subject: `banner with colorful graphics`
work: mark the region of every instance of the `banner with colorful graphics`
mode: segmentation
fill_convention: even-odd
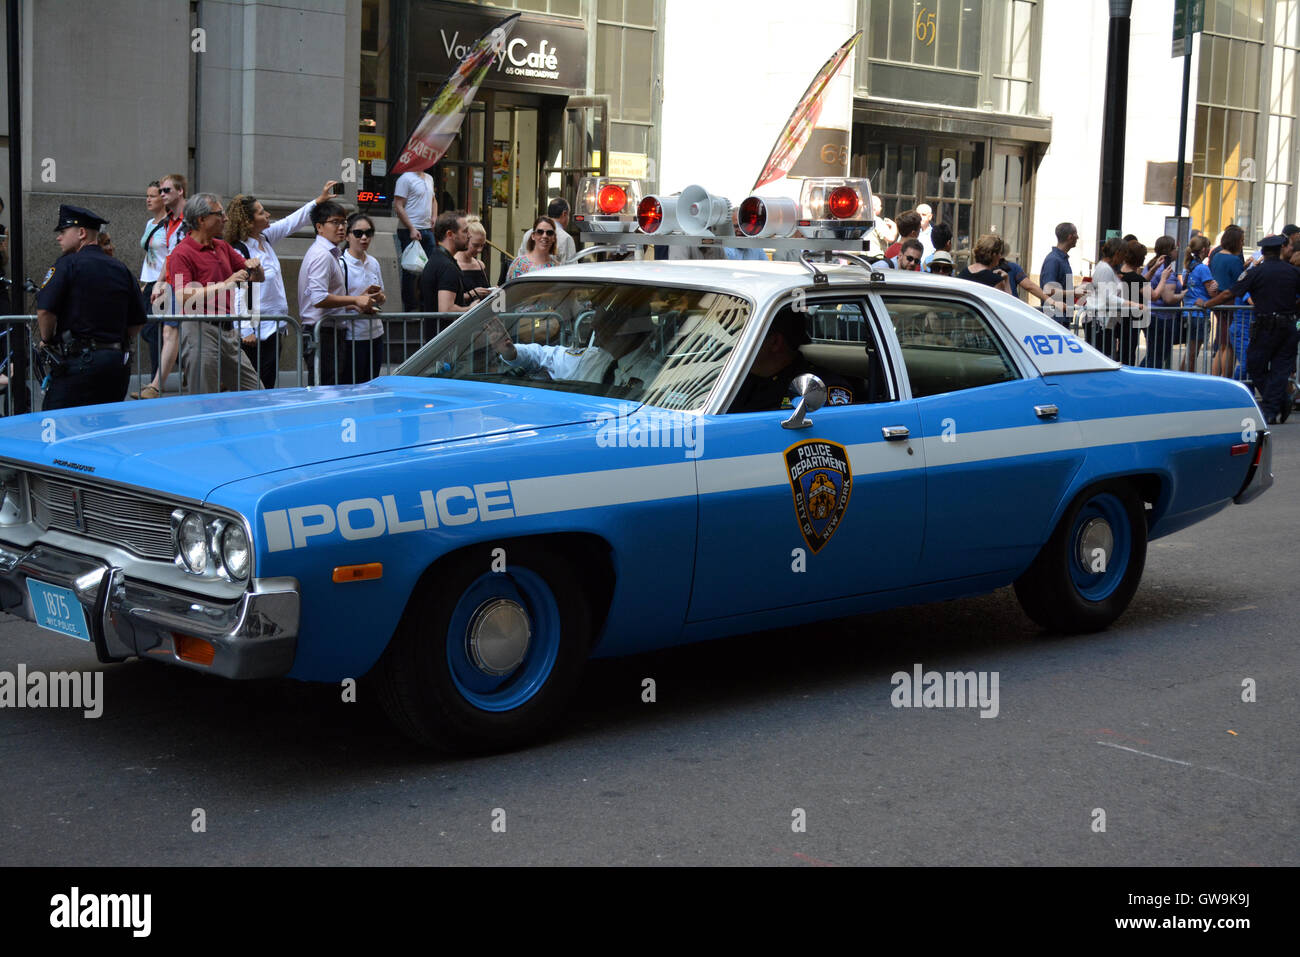
[[[803,151],[821,114],[826,91],[831,81],[847,60],[849,55],[862,33],[858,31],[846,41],[820,69],[794,109],[786,125],[778,137],[752,190],[786,176]]]
[[[474,100],[479,86],[496,58],[504,53],[506,42],[520,15],[514,14],[497,24],[476,42],[441,89],[406,144],[391,172],[396,175],[408,171],[424,171],[437,162],[445,153],[460,130],[470,102]]]

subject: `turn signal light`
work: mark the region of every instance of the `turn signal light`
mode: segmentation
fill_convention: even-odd
[[[205,666],[209,666],[213,663],[215,656],[215,646],[205,640],[195,637],[173,632],[173,647],[178,658],[188,662]]]
[[[331,580],[335,583],[344,583],[378,579],[382,577],[383,569],[382,563],[377,562],[354,565],[334,567]]]

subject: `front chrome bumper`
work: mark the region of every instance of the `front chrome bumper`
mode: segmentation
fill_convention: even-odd
[[[100,661],[110,662],[137,655],[231,678],[275,677],[286,674],[293,665],[300,617],[299,583],[293,578],[258,579],[235,601],[220,601],[182,593],[126,577],[123,569],[99,560],[41,544],[25,549],[0,543],[0,610],[35,622],[26,580],[30,579],[71,589],[82,607]],[[175,635],[203,639],[216,649],[210,664],[202,664],[179,657]]]

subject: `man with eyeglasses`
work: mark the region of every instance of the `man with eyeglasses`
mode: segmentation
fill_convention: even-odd
[[[918,239],[907,239],[902,245],[898,255],[897,268],[904,271],[921,271],[921,265],[924,254],[924,246]]]
[[[342,314],[350,307],[360,314],[371,315],[376,313],[382,300],[378,295],[367,293],[355,296],[348,295],[345,278],[340,261],[342,250],[340,245],[346,237],[347,217],[344,208],[335,201],[317,202],[310,215],[317,237],[303,258],[298,275],[298,305],[304,336],[315,334],[317,325],[323,318]],[[324,330],[320,338],[320,384],[334,384],[337,329]]]
[[[225,213],[219,198],[213,193],[198,193],[184,205],[185,223],[188,233],[168,258],[167,279],[174,291],[178,314],[187,317],[232,315],[235,289],[245,283],[265,281],[260,260],[246,259],[220,237],[225,225]],[[226,322],[189,318],[180,323],[180,358],[183,391],[194,394],[263,388],[256,370],[241,349],[237,332]]]

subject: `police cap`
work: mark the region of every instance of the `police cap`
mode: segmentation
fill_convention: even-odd
[[[1271,235],[1260,240],[1259,247],[1261,250],[1272,249],[1279,249],[1287,243],[1287,237],[1280,235]]]
[[[58,232],[70,227],[83,227],[89,230],[98,230],[109,222],[88,209],[72,205],[62,204],[59,208],[59,218],[54,232]]]

